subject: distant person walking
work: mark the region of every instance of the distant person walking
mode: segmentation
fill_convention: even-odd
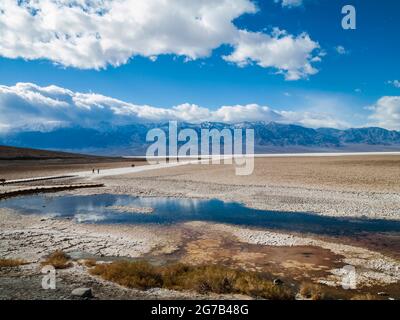
[[[100,170],[98,168],[97,171],[98,175],[100,172]]]
[[[92,171],[93,175],[95,173],[95,169],[93,167]]]

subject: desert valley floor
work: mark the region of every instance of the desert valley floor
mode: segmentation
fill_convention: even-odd
[[[83,160],[74,162],[43,160],[2,160],[0,164],[0,176],[7,180],[52,175],[69,176],[65,178],[9,184],[0,187],[2,192],[42,186],[78,185],[84,183],[103,184],[93,188],[66,190],[54,193],[45,193],[46,197],[105,194],[160,198],[189,199],[217,199],[227,202],[241,203],[244,207],[274,212],[304,213],[334,221],[348,221],[355,224],[367,221],[391,222],[392,228],[373,231],[360,231],[352,234],[294,230],[271,228],[252,225],[196,220],[162,224],[156,223],[128,224],[86,223],[71,219],[32,214],[28,215],[6,207],[0,208],[0,259],[21,259],[27,263],[15,268],[0,268],[0,299],[70,299],[72,290],[78,287],[91,287],[96,299],[107,299],[244,298],[236,294],[211,294],[155,288],[144,290],[129,289],[90,274],[84,259],[95,259],[98,264],[121,259],[135,260],[143,259],[159,265],[174,262],[180,262],[191,265],[215,264],[262,273],[267,279],[278,280],[296,289],[305,283],[321,286],[328,297],[348,299],[367,294],[376,299],[400,299],[400,233],[398,227],[400,220],[400,155],[372,155],[366,156],[255,158],[255,172],[249,176],[236,176],[233,165],[192,164],[131,173],[107,175],[107,169],[147,165],[142,161],[131,160],[111,161],[98,159],[94,162]],[[71,257],[71,267],[57,271],[57,290],[43,290],[41,286],[41,262],[55,250],[62,250]],[[357,273],[357,288],[349,291],[342,288],[342,267],[352,265]],[[75,172],[90,171],[99,168],[101,173],[74,177]]]

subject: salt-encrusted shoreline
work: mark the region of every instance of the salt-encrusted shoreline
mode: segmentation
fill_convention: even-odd
[[[174,251],[179,240],[179,234],[175,235],[159,231],[161,227],[150,226],[85,224],[65,219],[49,218],[34,215],[26,216],[8,209],[0,209],[0,258],[21,258],[33,262],[38,261],[44,256],[58,250],[81,252],[99,256],[128,257],[138,257],[156,248],[166,253]]]
[[[127,194],[148,197],[171,197],[178,198],[211,199],[216,198],[226,201],[240,202],[251,208],[265,210],[285,212],[289,213],[294,212],[309,213],[329,217],[345,217],[371,219],[400,220],[400,193],[390,193],[363,191],[358,192],[352,191],[328,190],[303,187],[277,186],[246,186],[189,181],[176,180],[157,176],[151,177],[129,177],[119,176],[111,178],[99,179],[106,186],[96,193],[108,193]],[[92,191],[76,190],[75,194],[90,194]]]

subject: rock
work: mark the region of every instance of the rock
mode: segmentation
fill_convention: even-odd
[[[278,286],[283,284],[283,281],[280,279],[278,278],[273,280],[273,284]]]
[[[92,289],[90,288],[75,288],[71,293],[72,296],[83,298],[91,298],[92,296]]]

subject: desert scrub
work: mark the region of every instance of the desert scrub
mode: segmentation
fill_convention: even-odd
[[[86,267],[91,268],[95,266],[96,266],[97,263],[96,260],[92,259],[86,259],[88,260],[84,260],[83,263]]]
[[[146,262],[133,262],[121,261],[119,262],[115,262],[108,264],[101,264],[97,265],[89,271],[92,275],[97,275],[106,280],[111,281],[130,288],[147,289],[155,287],[161,287],[163,283],[161,276],[153,266]]]
[[[89,271],[92,275],[99,276],[106,280],[114,282],[130,288],[145,289],[157,287],[176,290],[192,290],[202,294],[210,293],[225,294],[241,294],[268,299],[286,300],[295,298],[293,294],[289,289],[280,286],[276,286],[270,281],[263,279],[258,273],[227,268],[227,267],[213,265],[191,266],[178,263],[159,267],[154,266],[144,261],[134,262],[119,261],[108,264],[97,265]]]
[[[321,286],[319,285],[312,284],[308,283],[303,283],[300,288],[300,293],[304,298],[312,300],[323,300],[325,297]]]
[[[26,264],[26,261],[18,259],[5,259],[1,258],[0,261],[0,268],[8,268],[20,266]]]
[[[380,300],[377,297],[371,294],[367,293],[368,294],[359,294],[352,297],[351,300]]]
[[[57,250],[48,256],[46,260],[45,260],[41,263],[43,266],[47,265],[51,265],[55,268],[58,269],[64,269],[68,268],[72,266],[72,263],[68,260],[70,260],[70,257],[64,252],[60,250]]]

